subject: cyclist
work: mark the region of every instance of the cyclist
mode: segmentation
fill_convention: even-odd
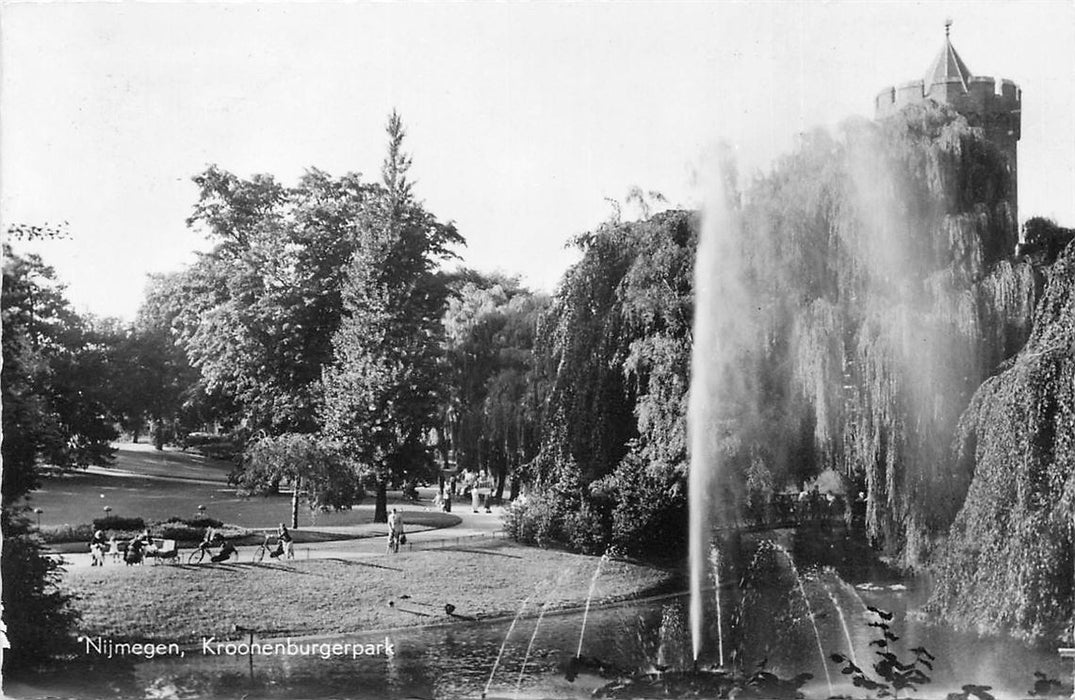
[[[210,549],[219,545],[223,539],[222,535],[211,526],[208,526],[201,542],[198,548],[207,551]]]
[[[214,563],[219,563],[225,561],[231,557],[231,555],[236,553],[237,551],[231,543],[232,542],[224,541],[219,553],[211,557],[210,561]]]

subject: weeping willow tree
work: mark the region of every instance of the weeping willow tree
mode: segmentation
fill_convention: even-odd
[[[751,300],[750,308],[728,310],[744,319],[740,356],[722,359],[732,390],[719,398],[723,413],[715,427],[724,467],[749,501],[748,483],[775,489],[798,486],[827,468],[843,472],[854,489],[868,495],[867,527],[871,536],[917,565],[955,519],[972,480],[973,465],[953,454],[952,439],[974,392],[1025,344],[1041,282],[1031,263],[1014,257],[1018,233],[1007,201],[1011,178],[1003,155],[960,115],[948,107],[927,104],[910,108],[882,122],[849,120],[834,134],[821,130],[805,135],[797,148],[733,199],[725,238],[737,247],[735,271]],[[671,536],[670,525],[653,514],[680,508],[686,460],[685,420],[691,334],[689,318],[694,292],[689,272],[696,243],[697,219],[682,211],[639,223],[609,226],[579,240],[585,256],[566,276],[543,323],[543,353],[550,389],[541,451],[532,466],[537,483],[556,484],[573,509],[592,506],[609,516],[592,525],[616,540],[638,544],[642,532]]]
[[[843,472],[868,498],[867,526],[871,536],[903,552],[908,563],[918,562],[930,537],[950,524],[963,501],[972,473],[952,456],[950,446],[959,419],[977,386],[1025,342],[1036,286],[1029,264],[1010,262],[1018,237],[1006,199],[1010,182],[1003,156],[957,113],[943,106],[925,105],[908,109],[885,122],[848,121],[835,136],[819,130],[804,137],[798,148],[746,191],[737,217],[743,243],[743,282],[757,303],[752,354],[735,365],[752,380],[737,383],[753,392],[753,397],[732,397],[731,406],[753,398],[754,408],[729,417],[730,464],[745,474],[762,460],[778,480],[794,482],[827,467]]]
[[[958,428],[958,459],[974,468],[974,478],[965,502],[938,557],[938,574],[931,607],[955,621],[991,631],[1013,631],[1029,637],[1060,639],[1073,628],[1073,552],[1075,548],[1075,246],[1070,245],[1049,271],[1049,279],[1037,307],[1030,339],[999,375],[990,378],[978,389]]]
[[[585,551],[601,552],[610,541],[628,551],[667,550],[685,531],[686,411],[693,305],[692,275],[698,216],[690,211],[668,211],[634,222],[613,221],[575,240],[583,256],[565,275],[541,321],[532,380],[546,386],[540,450],[527,469],[533,497],[528,506],[542,523],[546,539],[560,540]]]

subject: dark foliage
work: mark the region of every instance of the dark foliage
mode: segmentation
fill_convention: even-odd
[[[146,527],[143,518],[137,517],[110,516],[94,519],[93,524],[94,530],[100,530],[105,531],[109,530],[122,531],[140,531]]]
[[[698,219],[692,212],[670,211],[633,223],[613,222],[576,240],[584,256],[565,276],[541,325],[537,347],[536,376],[546,394],[541,450],[528,467],[528,475],[539,494],[523,522],[545,515],[556,520],[531,530],[587,551],[602,551],[610,542],[634,554],[677,545],[685,523],[686,419],[694,251]]]
[[[1075,546],[1075,303],[1075,245],[1070,244],[1048,270],[1048,282],[1035,311],[1033,331],[1025,347],[996,375],[981,385],[962,419],[957,439],[960,458],[973,469],[974,477],[966,500],[936,561],[937,580],[930,606],[956,623],[1037,638],[1059,639],[1069,631],[1073,622],[1073,550]]]
[[[73,629],[79,617],[70,605],[70,597],[59,590],[58,585],[62,569],[54,559],[46,555],[29,519],[18,508],[4,507],[2,518],[3,540],[2,558],[3,583],[2,592],[4,616],[10,648],[3,655],[3,674],[7,677],[16,677],[50,660],[73,652],[75,648]]]

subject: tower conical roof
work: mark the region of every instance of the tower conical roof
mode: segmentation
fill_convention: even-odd
[[[938,83],[945,83],[958,80],[962,85],[964,90],[968,90],[968,83],[972,75],[967,67],[954,48],[948,35],[948,27],[946,24],[946,33],[944,46],[933,62],[927,75],[925,83],[928,86]]]

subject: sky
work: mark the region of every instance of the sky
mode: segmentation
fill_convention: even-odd
[[[212,244],[184,224],[198,196],[191,177],[213,163],[242,177],[268,172],[289,185],[308,167],[377,179],[386,148],[386,116],[396,108],[405,122],[416,194],[439,219],[454,221],[469,243],[460,253],[468,267],[518,274],[531,287],[551,291],[576,255],[567,242],[602,223],[633,186],[660,192],[675,206],[697,206],[704,198],[706,159],[720,142],[731,144],[743,177],[767,170],[807,129],[833,126],[853,115],[872,116],[873,97],[885,86],[922,78],[944,41],[944,21],[952,18],[952,42],[973,73],[1014,79],[1023,90],[1023,120],[1019,154],[1019,218],[1042,215],[1075,227],[1075,0],[859,2],[228,3],[37,3],[0,0],[0,231],[11,225],[68,222],[69,240],[14,245],[17,252],[38,252],[57,269],[77,310],[133,320],[149,274],[179,270]]]

